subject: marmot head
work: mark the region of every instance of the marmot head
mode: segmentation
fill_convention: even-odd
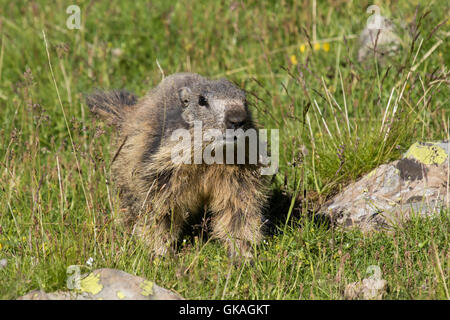
[[[133,130],[142,125],[142,122],[153,121],[153,126],[155,132],[160,132],[167,136],[179,128],[189,129],[194,127],[194,123],[201,121],[203,129],[218,129],[225,135],[227,129],[240,129],[245,130],[254,127],[247,105],[245,92],[231,82],[225,79],[211,80],[194,73],[177,73],[167,77],[156,87],[151,90],[147,96],[138,102],[135,96],[125,91],[96,92],[86,98],[91,111],[118,128],[129,127]]]
[[[210,80],[196,75],[178,90],[178,96],[180,100],[182,108],[182,117],[189,126],[193,126],[194,121],[202,121],[203,129],[219,129],[225,133],[225,129],[241,129],[245,130],[254,126],[247,105],[245,92],[226,79]]]

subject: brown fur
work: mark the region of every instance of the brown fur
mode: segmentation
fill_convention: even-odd
[[[118,133],[112,166],[113,179],[119,192],[122,207],[127,208],[127,213],[124,218],[128,225],[133,226],[156,254],[163,254],[172,248],[188,218],[201,212],[206,206],[212,214],[212,228],[214,237],[223,241],[231,254],[251,255],[251,245],[262,240],[262,212],[267,200],[267,178],[260,175],[258,165],[192,164],[175,164],[171,161],[172,149],[176,142],[170,141],[169,136],[176,129],[181,128],[192,129],[191,120],[202,120],[205,128],[219,128],[224,131],[226,120],[238,118],[245,113],[244,128],[253,128],[253,123],[245,103],[245,93],[226,80],[212,81],[195,74],[183,73],[170,76],[137,103],[132,95],[124,92],[98,93],[88,98],[87,102],[91,110],[118,129]],[[199,96],[204,94],[212,102],[212,106],[207,108],[196,104]],[[214,103],[220,99],[225,102],[224,114],[214,113]]]

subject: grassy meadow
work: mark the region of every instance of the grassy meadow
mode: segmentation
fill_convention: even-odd
[[[366,26],[368,1],[317,0],[237,1],[43,1],[0,0],[0,259],[7,259],[7,266],[0,269],[0,299],[14,299],[34,289],[49,291],[66,289],[67,266],[80,265],[82,273],[99,268],[115,268],[149,279],[190,299],[343,299],[345,285],[369,276],[366,269],[372,265],[379,266],[389,286],[385,299],[450,299],[450,214],[448,210],[432,218],[414,218],[405,226],[390,233],[364,234],[357,230],[345,231],[324,224],[312,214],[328,199],[349,183],[381,164],[399,158],[413,142],[446,139],[449,135],[449,4],[444,1],[375,1],[383,15],[390,17],[398,28],[402,41],[402,51],[379,64],[375,57],[362,63],[357,62],[358,34]],[[221,244],[204,236],[209,226],[202,223],[187,232],[175,255],[162,258],[154,257],[138,239],[125,232],[112,219],[119,209],[117,193],[110,181],[110,156],[109,142],[113,132],[90,116],[83,96],[95,89],[127,88],[141,97],[165,76],[180,71],[191,71],[213,78],[226,77],[247,90],[253,115],[261,128],[280,129],[280,168],[272,182],[273,198],[267,215],[272,228],[263,243],[257,246],[254,264],[232,264]],[[81,9],[81,28],[72,30],[66,27],[66,7],[76,3]]]

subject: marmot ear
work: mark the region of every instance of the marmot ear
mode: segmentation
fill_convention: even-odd
[[[180,100],[185,107],[187,106],[189,102],[189,98],[191,94],[191,89],[187,87],[181,87],[183,88],[179,89],[178,93]]]

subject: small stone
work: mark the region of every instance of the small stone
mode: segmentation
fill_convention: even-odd
[[[0,269],[5,268],[7,265],[7,259],[3,258],[5,259],[0,259]]]
[[[120,48],[113,48],[111,52],[113,56],[117,58],[123,55],[123,50]]]
[[[358,299],[369,300],[381,300],[386,291],[387,287],[387,281],[383,279],[377,279],[367,278],[359,282],[355,282],[351,283],[346,287],[344,295],[345,299],[352,300]]]
[[[393,56],[401,49],[401,41],[396,32],[397,31],[391,20],[383,16],[379,16],[380,22],[380,26],[375,27],[375,28],[367,26],[360,34],[360,46],[358,52],[358,61],[362,63],[366,61],[375,55],[382,60],[387,56]]]

